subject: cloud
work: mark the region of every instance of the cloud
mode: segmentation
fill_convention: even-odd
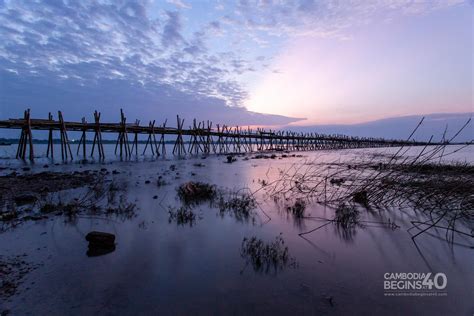
[[[180,19],[178,12],[173,12],[167,11],[168,20],[167,20],[163,30],[162,41],[163,46],[166,47],[170,45],[176,45],[182,42],[183,38],[180,33],[182,27]]]
[[[240,106],[246,95],[245,89],[235,81],[232,62],[234,52],[223,57],[215,54],[208,50],[206,43],[209,31],[221,28],[219,22],[214,22],[187,38],[182,35],[183,24],[181,12],[163,11],[155,18],[151,18],[151,9],[147,1],[130,2],[124,1],[110,3],[93,1],[65,2],[58,1],[45,3],[27,2],[5,2],[0,5],[0,35],[3,40],[0,44],[0,67],[25,75],[36,73],[47,74],[52,77],[74,79],[86,86],[102,79],[121,79],[136,83],[152,85],[170,84],[180,91],[206,96],[222,98],[228,106]]]
[[[167,0],[167,2],[174,5],[179,8],[186,9],[191,9],[192,7],[191,5],[184,2],[180,0]]]
[[[439,0],[423,1],[401,0],[395,1],[391,0],[371,1],[364,0],[336,1],[301,0],[297,1],[281,0],[283,1],[239,0],[235,9],[237,14],[231,17],[227,17],[226,21],[256,32],[263,32],[277,37],[296,36],[334,37],[347,40],[348,36],[345,31],[354,27],[370,23],[381,17],[386,20],[398,15],[418,15],[460,4],[465,3],[465,0]]]
[[[143,85],[119,79],[98,79],[94,85],[82,86],[78,80],[54,78],[47,76],[48,80],[40,76],[20,76],[11,72],[0,72],[0,104],[7,104],[7,107],[0,107],[0,118],[20,117],[26,108],[31,108],[33,118],[46,118],[49,111],[54,115],[61,109],[67,120],[79,120],[84,116],[91,122],[94,110],[102,111],[103,121],[118,121],[120,108],[123,108],[130,123],[139,118],[143,124],[155,118],[160,123],[167,119],[170,126],[176,126],[176,114],[185,119],[187,125],[192,119],[205,120],[210,120],[215,123],[244,126],[251,125],[283,125],[302,120],[297,118],[251,112],[242,107],[228,107],[223,100],[215,97],[198,96],[180,91],[168,84],[152,85]],[[5,135],[5,130],[0,130],[1,135]]]
[[[236,113],[256,124],[273,124],[277,121],[283,124],[296,120],[291,118],[257,115],[240,107],[248,97],[246,83],[247,77],[265,68],[273,69],[268,65],[278,50],[272,48],[288,37],[301,35],[347,37],[344,31],[381,15],[389,17],[395,14],[419,14],[457,4],[457,1],[370,1],[335,2],[331,1],[292,1],[250,0],[222,5],[220,1],[208,7],[217,11],[196,20],[196,11],[186,1],[168,0],[176,7],[189,10],[168,11],[153,5],[163,3],[146,0],[130,1],[4,1],[0,0],[0,62],[3,100],[17,100],[7,106],[23,106],[40,100],[32,97],[28,100],[28,87],[37,89],[39,81],[50,83],[41,96],[56,101],[55,93],[61,93],[72,98],[71,102],[61,97],[63,104],[76,104],[75,98],[82,96],[91,102],[97,97],[102,101],[99,88],[106,94],[126,97],[146,95],[148,99],[140,100],[152,108],[142,111],[157,111],[156,107],[171,108],[189,101],[193,106],[184,109],[197,113],[200,106],[205,108],[202,113],[231,113],[231,117],[221,118],[237,120]],[[16,99],[17,85],[24,84],[22,100]],[[110,102],[120,103],[120,98],[109,97]],[[216,107],[206,107],[205,102],[209,102]],[[14,109],[8,108],[5,112],[12,113]],[[187,23],[194,18],[198,23]],[[46,108],[48,102],[45,98],[43,103]],[[166,98],[170,104],[163,103]]]

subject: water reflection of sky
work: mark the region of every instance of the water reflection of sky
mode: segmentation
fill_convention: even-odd
[[[394,210],[360,214],[367,221],[384,222],[389,219],[401,227],[395,230],[375,224],[366,224],[347,234],[332,223],[302,237],[297,234],[316,228],[325,223],[312,219],[296,221],[269,199],[258,198],[261,202],[255,223],[240,222],[229,216],[220,217],[216,209],[203,204],[195,209],[200,217],[192,228],[169,223],[166,207],[180,205],[176,198],[176,185],[190,179],[212,183],[220,187],[239,188],[246,186],[254,190],[260,186],[258,179],[272,180],[280,170],[298,161],[346,159],[370,152],[366,150],[305,153],[300,158],[244,160],[240,157],[236,163],[226,164],[223,156],[182,160],[161,160],[142,162],[115,162],[111,164],[85,164],[50,165],[49,171],[106,168],[119,170],[120,174],[110,176],[128,182],[127,198],[139,206],[138,217],[128,221],[81,218],[71,225],[59,217],[49,221],[29,222],[14,230],[2,234],[0,241],[2,253],[6,255],[26,252],[31,260],[45,263],[29,275],[24,287],[30,287],[4,305],[22,315],[30,310],[40,314],[138,313],[185,314],[198,310],[205,314],[293,313],[306,314],[328,313],[343,314],[399,314],[409,308],[412,313],[449,314],[465,314],[472,309],[470,288],[474,280],[471,267],[474,257],[471,249],[449,245],[443,241],[428,235],[418,238],[416,248],[406,230],[411,226],[410,221],[419,216],[410,210]],[[448,278],[448,297],[429,298],[405,297],[383,297],[383,274],[387,272],[444,272]],[[256,236],[270,242],[280,233],[299,266],[265,274],[254,272],[239,255],[243,237]],[[101,257],[89,258],[85,255],[87,247],[84,237],[90,230],[103,230],[117,234],[117,247],[115,252]],[[311,204],[308,209],[310,216],[332,218],[335,210]],[[172,184],[158,187],[154,184],[159,174],[164,175],[165,181]],[[35,163],[33,170],[43,170],[43,163]],[[169,171],[171,164],[177,166],[174,172]],[[4,166],[14,162],[2,160]],[[471,159],[472,155],[464,153],[466,159]],[[272,218],[269,222],[262,210]],[[199,162],[206,167],[193,166]],[[390,152],[395,149],[377,151]]]

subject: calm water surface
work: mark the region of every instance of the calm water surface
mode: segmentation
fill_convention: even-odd
[[[368,315],[373,314],[396,315],[409,314],[432,315],[472,315],[474,311],[473,295],[474,273],[473,269],[474,255],[472,247],[451,246],[441,239],[426,234],[418,238],[416,248],[407,230],[411,221],[422,216],[410,210],[385,210],[361,214],[365,220],[377,222],[390,220],[401,227],[395,230],[379,225],[365,225],[346,235],[331,224],[301,238],[298,234],[313,229],[323,223],[313,219],[296,221],[271,200],[259,195],[260,206],[255,221],[241,222],[230,216],[219,217],[217,210],[205,204],[196,208],[199,218],[192,227],[169,222],[167,207],[181,205],[176,196],[176,186],[191,179],[208,182],[221,187],[259,189],[261,179],[270,181],[291,164],[309,160],[332,161],[336,159],[353,159],[373,152],[388,153],[397,149],[358,150],[309,153],[300,153],[305,157],[280,159],[239,160],[231,164],[224,163],[226,156],[193,157],[183,160],[171,158],[154,160],[150,157],[137,161],[118,161],[113,154],[113,145],[106,145],[107,160],[103,163],[91,162],[86,164],[75,162],[57,165],[43,157],[46,146],[36,145],[38,158],[29,171],[22,171],[23,163],[11,158],[16,148],[12,146],[0,147],[0,173],[7,174],[14,170],[20,173],[44,171],[43,165],[49,163],[48,171],[68,171],[101,169],[118,170],[119,174],[109,174],[115,181],[128,183],[127,199],[137,204],[138,216],[130,220],[99,218],[78,218],[74,223],[66,222],[63,217],[28,223],[0,235],[0,253],[6,256],[26,253],[29,260],[43,265],[26,276],[18,294],[0,304],[0,309],[10,309],[14,315],[153,314],[237,314]],[[385,272],[443,272],[448,278],[447,297],[384,297],[383,281]],[[253,270],[239,254],[243,237],[255,236],[270,242],[280,233],[283,237],[291,255],[299,266],[266,273]],[[112,253],[97,257],[86,257],[87,245],[84,236],[93,229],[117,234],[117,249]],[[313,216],[332,218],[335,210],[318,205],[310,205],[307,211]],[[473,161],[471,149],[452,154],[449,158],[458,161]],[[163,186],[155,185],[160,174],[168,184]],[[169,172],[171,165],[175,165],[175,171]],[[262,210],[270,216],[270,221]]]

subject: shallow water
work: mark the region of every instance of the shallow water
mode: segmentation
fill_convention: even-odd
[[[359,157],[373,153],[380,153],[384,155],[388,155],[396,153],[401,148],[397,147],[385,148],[341,150],[310,152],[304,152],[307,159],[338,159],[341,153],[346,159]],[[466,147],[458,145],[447,146],[447,149],[443,152],[447,155],[441,160],[447,162],[455,161],[474,163],[474,150],[473,146]],[[92,144],[86,144],[86,160],[91,163],[96,162],[114,162],[124,160],[115,154],[115,144],[104,144],[105,160],[99,161],[97,146],[92,157]],[[0,167],[15,166],[20,166],[30,162],[29,160],[25,161],[14,159],[17,151],[17,144],[12,144],[7,146],[0,146]],[[145,150],[145,144],[138,144],[138,157],[134,155],[128,160],[133,161],[152,161],[158,159],[177,159],[172,155],[173,149],[173,144],[166,144],[166,155],[158,157],[151,154],[150,146]],[[34,155],[36,164],[51,163],[51,159],[46,157],[47,149],[47,144],[34,144]],[[415,156],[422,151],[426,151],[433,147],[407,147],[401,151],[406,156]],[[77,144],[71,144],[71,148],[74,158],[73,162],[79,162],[84,159],[82,152],[82,147],[78,149]],[[64,164],[61,160],[60,144],[54,144],[54,162]],[[186,149],[188,149],[189,144],[186,144]],[[27,150],[27,158],[30,152]],[[71,162],[70,159],[65,162]],[[116,152],[119,153],[118,147]]]
[[[2,174],[10,173],[12,168],[20,173],[44,171],[43,164],[49,163],[48,171],[91,170],[105,168],[121,172],[108,175],[119,182],[128,182],[127,198],[138,203],[138,216],[130,220],[79,217],[74,223],[65,222],[63,216],[24,224],[0,235],[1,254],[6,256],[27,253],[27,260],[44,264],[26,276],[18,294],[0,304],[0,309],[9,309],[16,315],[30,314],[71,315],[104,313],[109,314],[330,314],[338,315],[369,314],[399,315],[408,312],[435,315],[473,315],[472,286],[474,279],[472,264],[474,258],[473,249],[449,244],[442,239],[427,234],[417,237],[417,249],[408,232],[410,221],[421,216],[410,210],[387,210],[361,214],[366,221],[395,222],[401,228],[392,229],[382,225],[367,224],[348,234],[330,224],[301,238],[298,234],[315,228],[325,223],[313,219],[295,220],[270,200],[259,194],[260,207],[254,222],[239,222],[234,217],[218,215],[218,211],[206,204],[197,207],[199,218],[192,227],[169,222],[167,205],[180,206],[176,196],[176,186],[190,180],[208,182],[224,188],[260,188],[259,180],[271,181],[278,175],[279,170],[304,161],[331,161],[349,159],[373,152],[388,153],[397,149],[382,149],[297,153],[305,156],[280,159],[238,160],[231,164],[224,163],[226,156],[193,157],[183,160],[171,158],[141,161],[115,161],[111,158],[103,163],[74,163],[55,165],[45,158],[39,158],[29,171],[21,171],[22,163],[12,159],[1,159]],[[384,297],[384,274],[388,272],[441,272],[447,275],[447,296],[429,297]],[[240,254],[242,238],[254,236],[270,242],[281,233],[291,255],[299,265],[267,273],[255,271]],[[85,235],[92,230],[107,231],[117,235],[117,246],[114,252],[100,257],[87,257]],[[334,210],[315,204],[307,208],[311,216],[333,218]],[[456,161],[472,161],[471,151],[462,151],[451,156]],[[156,186],[158,175],[163,176],[168,185]],[[113,146],[107,145],[107,156],[112,158]],[[7,149],[3,149],[2,157],[12,157]],[[203,163],[205,167],[196,167],[195,163]],[[170,171],[171,164],[176,166],[176,171]]]

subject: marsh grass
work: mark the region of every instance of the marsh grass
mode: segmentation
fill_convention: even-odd
[[[125,197],[122,195],[119,200],[119,202],[115,205],[109,205],[106,209],[106,214],[110,215],[114,215],[118,218],[124,220],[131,219],[137,216],[136,211],[137,207],[135,203],[131,203],[127,201]]]
[[[305,200],[301,198],[297,198],[294,203],[293,205],[287,206],[287,212],[291,213],[294,217],[300,219],[304,217],[306,208],[307,205]]]
[[[293,258],[289,256],[289,251],[281,234],[276,237],[274,241],[266,242],[254,236],[249,238],[244,238],[241,245],[241,257],[245,259],[247,264],[250,264],[256,272],[262,272],[266,273],[279,271],[287,267],[296,267],[297,263]]]
[[[195,213],[192,210],[187,207],[183,206],[179,208],[174,208],[170,206],[171,207],[168,207],[169,218],[168,220],[171,224],[171,222],[175,222],[179,225],[183,226],[186,225],[193,226],[194,223],[195,225],[196,217]]]
[[[360,216],[360,211],[354,206],[349,204],[343,203],[337,207],[335,211],[334,220],[338,226],[342,227],[343,229],[347,229],[352,228],[359,224]]]
[[[230,215],[238,221],[246,221],[250,220],[255,221],[258,204],[252,193],[248,189],[232,190],[221,188],[217,188],[216,186],[201,182],[195,182],[191,181],[180,185],[177,189],[177,195],[183,204],[183,208],[189,210],[202,203],[208,202],[210,208],[217,208],[220,216]]]
[[[220,215],[230,214],[234,217],[239,221],[246,221],[254,218],[255,214],[255,210],[257,207],[257,203],[255,198],[252,194],[248,193],[242,193],[239,191],[235,192],[229,192],[231,193],[220,192],[219,197],[217,200],[217,206],[219,210]]]
[[[195,182],[191,181],[178,186],[177,193],[178,197],[184,204],[189,205],[196,205],[207,201],[212,202],[217,195],[217,191],[216,186],[201,182]]]
[[[93,181],[82,187],[68,188],[64,190],[55,190],[43,196],[43,198],[36,203],[34,208],[22,211],[22,216],[18,216],[10,226],[14,227],[30,219],[35,220],[48,218],[50,216],[64,216],[67,223],[74,223],[79,216],[95,216],[95,218],[100,218],[97,216],[114,216],[118,219],[125,220],[135,217],[137,209],[136,204],[127,201],[127,186],[124,182],[106,181],[104,175],[92,177]],[[11,227],[2,227],[3,231]]]
[[[277,197],[284,200],[301,198],[335,208],[339,212],[335,216],[342,219],[339,229],[355,221],[347,207],[364,208],[371,212],[384,210],[411,209],[422,215],[412,222],[412,226],[409,231],[413,239],[425,232],[432,229],[445,232],[446,240],[452,243],[456,235],[463,238],[463,244],[470,247],[471,232],[474,231],[474,219],[472,212],[474,201],[474,165],[467,163],[447,163],[445,158],[472,144],[472,142],[456,147],[447,147],[454,137],[439,144],[422,146],[414,153],[409,153],[407,148],[401,147],[393,154],[362,155],[344,162],[337,159],[331,162],[308,161],[295,163],[280,172],[280,177],[262,188],[271,197]],[[469,120],[455,135],[459,134],[470,122]]]

